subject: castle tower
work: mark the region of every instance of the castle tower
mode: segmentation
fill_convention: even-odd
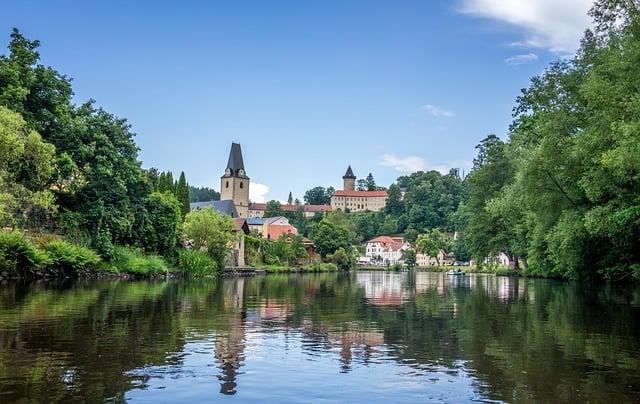
[[[355,189],[356,176],[354,174],[350,165],[349,165],[347,170],[343,178],[344,185],[343,188],[346,191],[354,191]]]
[[[237,143],[232,143],[227,166],[224,174],[221,178],[221,193],[220,200],[232,200],[240,217],[244,218],[248,217],[249,199],[249,178],[246,174],[242,156],[241,145]]]

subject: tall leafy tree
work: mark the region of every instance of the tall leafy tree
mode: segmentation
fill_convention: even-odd
[[[181,172],[176,188],[176,196],[180,204],[181,213],[184,218],[190,210],[190,198],[189,189],[184,172]]]
[[[265,207],[264,217],[272,217],[285,216],[285,212],[282,207],[279,201],[273,200],[267,202],[266,209]]]

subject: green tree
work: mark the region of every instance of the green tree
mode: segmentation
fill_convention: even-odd
[[[288,204],[291,205],[293,204],[293,197],[291,192],[289,192],[289,195],[287,201]]]
[[[351,239],[348,228],[335,224],[326,218],[320,222],[318,226],[311,235],[311,237],[316,247],[316,250],[320,253],[322,257],[326,257],[328,254],[332,254],[342,247],[345,251],[349,251],[351,248]]]
[[[51,215],[55,209],[52,193],[48,190],[48,186],[53,182],[55,149],[53,145],[44,142],[38,133],[28,127],[23,118],[18,114],[0,105],[0,227],[9,226],[16,226],[23,227],[40,223],[42,219]]]
[[[279,201],[273,200],[267,202],[264,214],[264,217],[274,217],[285,216],[285,212],[282,207]]]
[[[369,173],[366,178],[365,181],[366,190],[369,191],[374,191],[378,190],[378,188],[375,181],[373,176],[372,173]]]
[[[190,196],[189,189],[184,172],[181,172],[177,185],[176,190],[176,196],[180,204],[181,213],[184,218],[190,210]]]
[[[478,155],[474,162],[474,168],[466,180],[468,184],[468,198],[462,209],[467,218],[464,235],[467,248],[480,265],[486,257],[503,252],[509,251],[509,244],[513,235],[507,222],[494,210],[487,209],[488,204],[495,198],[499,197],[507,185],[514,179],[514,168],[505,143],[495,135],[489,135],[476,147]]]
[[[183,224],[183,230],[186,238],[192,241],[194,248],[206,250],[220,268],[225,266],[229,250],[229,246],[233,238],[232,232],[233,226],[233,222],[230,217],[221,215],[210,208],[195,210],[188,213]]]
[[[446,241],[444,235],[438,229],[433,229],[425,234],[419,235],[416,241],[416,251],[423,254],[426,254],[431,257],[435,258],[439,267],[440,263],[438,256],[440,250],[446,248]]]
[[[408,248],[410,249],[403,250],[402,253],[402,257],[407,268],[412,269],[417,265],[417,261],[416,252],[414,249]]]
[[[404,209],[405,209],[400,188],[397,184],[393,184],[389,187],[388,194],[388,198],[385,207],[385,213],[389,215],[398,216],[404,213]]]
[[[304,199],[305,203],[315,205],[325,205],[330,204],[330,200],[331,196],[335,191],[332,187],[326,188],[319,186],[308,190],[305,192]]]
[[[151,194],[145,199],[145,203],[141,207],[144,211],[136,215],[136,223],[134,227],[134,236],[136,243],[146,250],[152,252],[166,256],[171,257],[175,256],[178,241],[182,215],[180,209],[180,203],[173,194],[156,192]]]
[[[339,269],[344,270],[349,270],[353,268],[355,264],[355,259],[350,251],[352,249],[346,249],[343,247],[339,247],[335,252],[327,254],[326,260],[337,265]]]

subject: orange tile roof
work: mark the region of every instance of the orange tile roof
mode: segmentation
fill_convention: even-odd
[[[306,204],[302,205],[288,204],[284,204],[280,207],[285,211],[295,211],[302,207],[304,212],[329,212],[332,210],[331,205],[312,205]],[[262,211],[266,210],[267,204],[265,203],[251,203],[249,206],[249,210]]]
[[[387,197],[388,195],[387,191],[354,191],[342,190],[338,190],[332,195],[334,196],[357,197]]]
[[[384,246],[386,246],[395,242],[397,241],[392,238],[393,237],[385,236],[379,236],[371,240],[367,241],[367,244],[372,243],[379,243],[383,245]]]
[[[282,235],[287,234],[298,234],[298,230],[294,226],[290,225],[268,225],[268,238],[271,240],[275,240],[279,239]]]

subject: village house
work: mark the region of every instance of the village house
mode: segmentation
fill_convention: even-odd
[[[284,204],[280,206],[284,212],[294,212],[300,209],[303,211],[305,217],[309,218],[313,217],[316,213],[323,214],[330,212],[332,209],[331,205],[312,205],[306,204],[302,205],[288,204]],[[263,217],[266,209],[267,203],[250,203],[249,208],[249,217],[259,218]]]
[[[350,165],[343,177],[343,190],[337,190],[331,197],[331,209],[338,210],[353,212],[368,211],[376,212],[381,210],[385,207],[388,196],[387,191],[357,191],[355,187],[356,178]]]
[[[402,252],[410,248],[409,243],[405,242],[403,238],[399,237],[380,236],[366,242],[365,258],[368,258],[370,263],[380,265],[393,265],[403,262]]]
[[[455,261],[455,257],[451,254],[447,254],[445,250],[440,249],[438,253],[437,257],[432,257],[426,254],[420,253],[416,254],[416,265],[419,267],[423,267],[438,266],[438,262],[442,266],[449,266],[453,265]]]

